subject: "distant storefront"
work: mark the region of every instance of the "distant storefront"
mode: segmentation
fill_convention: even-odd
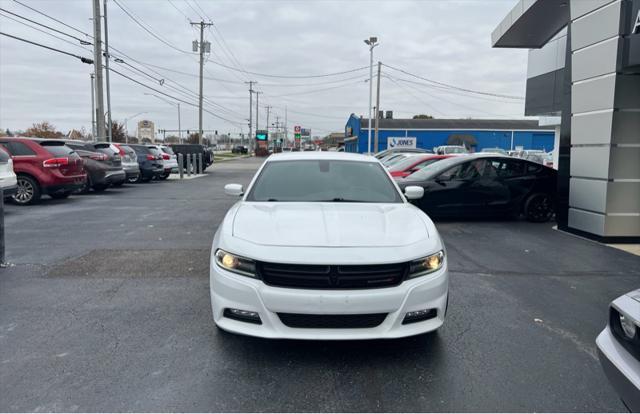
[[[372,151],[376,152],[390,148],[419,148],[430,149],[443,145],[464,145],[472,151],[480,151],[485,148],[501,148],[506,150],[519,148],[526,149],[537,149],[549,152],[554,149],[554,126],[539,126],[538,121],[532,120],[498,120],[464,119],[397,119],[379,118],[378,147],[374,147],[374,130],[372,122]],[[362,118],[352,114],[347,121],[345,128],[345,137],[344,142],[346,151],[364,153],[368,151],[368,119]]]

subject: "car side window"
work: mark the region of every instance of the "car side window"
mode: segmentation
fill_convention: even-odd
[[[481,176],[485,175],[485,170],[488,164],[486,160],[480,159],[481,160],[476,160],[463,164],[463,168],[457,178],[467,180],[478,178]]]
[[[445,181],[454,179],[459,177],[460,174],[462,170],[466,164],[462,164],[464,165],[457,165],[445,171],[438,176],[438,179]]]
[[[521,162],[513,160],[503,160],[499,161],[495,160],[491,162],[491,163],[495,169],[498,177],[507,178],[521,176],[524,174],[524,166]]]
[[[4,145],[0,143],[0,162],[5,163],[10,159],[10,157],[8,151]]]
[[[14,141],[10,141],[5,144],[10,152],[13,156],[25,156],[36,155],[35,151],[34,151],[25,144],[21,142]]]
[[[533,162],[528,162],[526,168],[526,169],[527,174],[532,174],[536,173],[540,171],[542,167],[540,164],[532,163]]]

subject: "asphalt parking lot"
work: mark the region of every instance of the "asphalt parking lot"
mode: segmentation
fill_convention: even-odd
[[[597,411],[625,411],[598,364],[594,339],[606,324],[608,302],[640,285],[640,257],[555,231],[550,224],[534,224],[521,221],[446,221],[437,225],[448,247],[451,275],[451,294],[448,318],[439,334],[399,340],[334,342],[269,341],[218,332],[212,322],[208,288],[209,247],[216,227],[235,200],[223,194],[223,185],[232,181],[247,184],[261,161],[252,158],[215,164],[206,177],[125,187],[65,200],[48,200],[34,207],[5,206],[7,257],[13,266],[0,270],[0,411]]]

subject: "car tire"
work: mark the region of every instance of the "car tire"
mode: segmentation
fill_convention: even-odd
[[[22,205],[29,205],[38,203],[40,201],[42,193],[39,183],[31,177],[26,175],[17,175],[17,190],[16,194],[12,196],[12,200],[16,203]]]
[[[52,199],[64,199],[68,198],[71,194],[71,192],[62,192],[58,193],[54,193],[49,195]]]
[[[87,175],[87,179],[84,186],[81,190],[78,191],[78,193],[83,194],[88,194],[90,191],[92,187],[92,182],[89,175],[88,177]]]
[[[139,179],[140,175],[139,175],[134,178],[135,177],[128,177],[126,180],[127,182],[132,184],[140,182],[139,181]]]
[[[119,181],[121,182],[112,183],[112,186],[116,187],[120,187],[126,182],[124,181]]]
[[[108,185],[106,184],[94,184],[92,187],[95,192],[101,192],[105,191],[108,187]]]
[[[547,222],[554,216],[554,208],[552,199],[549,194],[541,193],[536,193],[528,197],[524,205],[524,215],[527,221],[539,223]]]
[[[165,180],[169,177],[170,173],[165,173],[163,174],[158,176],[157,178],[161,180]]]

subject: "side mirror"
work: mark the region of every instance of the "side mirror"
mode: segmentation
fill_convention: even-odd
[[[407,186],[404,191],[405,197],[410,200],[414,200],[422,198],[424,194],[424,188],[419,186]]]
[[[241,196],[244,194],[244,190],[242,185],[240,184],[226,184],[224,188],[225,194],[232,196]]]

